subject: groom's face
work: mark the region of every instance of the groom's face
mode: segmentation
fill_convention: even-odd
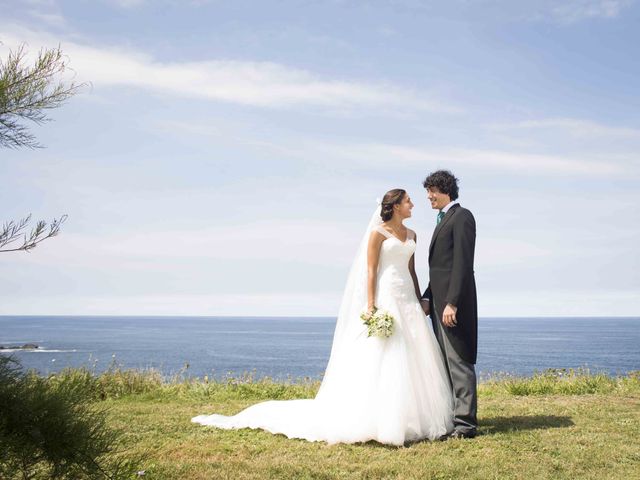
[[[451,201],[449,195],[441,192],[437,187],[427,187],[427,197],[433,209],[437,209],[440,210],[446,206]]]

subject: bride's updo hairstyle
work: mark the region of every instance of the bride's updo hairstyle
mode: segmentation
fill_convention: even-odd
[[[385,222],[391,219],[393,215],[393,206],[401,203],[406,193],[405,189],[392,189],[385,194],[382,200],[381,205],[381,210],[380,215],[383,221]]]

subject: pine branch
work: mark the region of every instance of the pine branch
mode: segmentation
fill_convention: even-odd
[[[6,61],[0,60],[0,146],[10,148],[26,147],[31,148],[41,148],[34,135],[30,133],[26,126],[18,122],[26,120],[31,121],[39,125],[52,120],[45,115],[45,110],[56,108],[78,92],[80,88],[89,84],[66,83],[54,79],[69,69],[64,56],[59,46],[53,49],[41,49],[35,62],[34,66],[24,66],[26,54],[25,44],[21,44],[14,53],[10,51]]]
[[[17,223],[13,221],[5,222],[0,233],[0,252],[24,251],[29,252],[43,241],[58,234],[61,225],[68,217],[68,215],[62,215],[59,219],[55,219],[50,223],[48,234],[45,230],[47,225],[43,220],[38,221],[35,227],[28,236],[23,231],[31,218],[31,213]],[[20,247],[3,249],[6,246],[16,241],[21,236],[23,236],[23,242]]]

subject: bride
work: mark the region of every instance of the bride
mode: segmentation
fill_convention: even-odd
[[[431,322],[426,316],[419,302],[421,296],[414,264],[414,253],[416,249],[416,233],[403,225],[403,220],[411,216],[412,202],[405,190],[393,189],[386,193],[370,221],[360,245],[349,274],[336,325],[329,362],[316,397],[312,399],[274,400],[257,403],[232,416],[215,414],[192,417],[191,422],[225,429],[256,428],[310,441],[324,441],[330,444],[375,441],[380,443],[400,446],[406,443],[423,439],[435,439],[453,430],[453,398],[441,351],[436,340]],[[394,316],[394,330],[390,337],[367,336],[367,327],[360,318],[360,313],[372,311],[375,307]]]

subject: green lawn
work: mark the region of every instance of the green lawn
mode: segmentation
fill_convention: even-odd
[[[312,398],[319,382],[288,385],[268,381],[187,382],[157,385],[153,388],[139,388],[141,393],[127,393],[115,399],[113,392],[97,404],[109,408],[110,424],[123,430],[130,454],[145,454],[145,460],[139,465],[148,479],[248,479],[281,478],[336,479],[354,478],[443,479],[541,478],[620,479],[640,478],[640,377],[637,373],[617,378],[581,373],[557,371],[525,379],[505,378],[481,383],[479,399],[480,436],[474,439],[433,442],[426,441],[403,447],[389,447],[375,443],[330,446],[249,429],[227,431],[190,423],[191,416],[207,413],[233,414],[252,404],[266,399]]]

